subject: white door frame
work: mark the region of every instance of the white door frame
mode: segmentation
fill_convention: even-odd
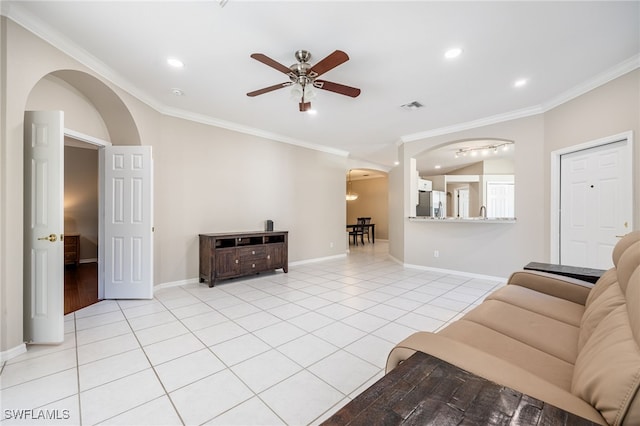
[[[560,172],[561,156],[596,147],[626,140],[626,145],[629,150],[629,154],[626,158],[631,175],[631,181],[630,188],[631,194],[635,194],[633,178],[634,171],[633,166],[634,155],[633,150],[634,145],[633,140],[633,131],[629,131],[606,137],[561,149],[551,152],[550,201],[550,263],[559,263],[560,253],[560,184],[561,186]],[[634,214],[630,216],[629,229],[634,229],[632,221]],[[634,204],[632,200],[632,210]]]
[[[104,227],[103,223],[104,219],[103,215],[105,198],[104,189],[104,185],[99,184],[98,199],[99,206],[98,209],[98,228],[99,226],[98,234],[99,238],[98,251],[98,299],[104,299],[104,254],[100,241],[104,235],[103,231]],[[98,147],[99,150],[112,145],[111,142],[107,141],[88,135],[70,129],[64,128],[64,136],[93,145]],[[99,164],[98,175],[99,182],[104,181],[104,171],[101,164]]]

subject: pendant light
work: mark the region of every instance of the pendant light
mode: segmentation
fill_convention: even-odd
[[[351,183],[352,185],[350,174],[351,174],[351,170],[349,170],[348,175],[348,191],[346,195],[346,201],[353,201],[357,199],[358,198],[358,194],[351,191]]]

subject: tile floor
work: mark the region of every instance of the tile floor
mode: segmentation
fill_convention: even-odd
[[[195,284],[158,290],[153,300],[104,301],[65,316],[65,342],[58,346],[32,346],[26,353],[1,365],[0,384],[2,415],[0,425],[24,424],[199,425],[300,425],[318,424],[382,376],[387,354],[396,342],[417,330],[437,330],[477,304],[502,283],[402,267],[388,258],[386,241],[353,248],[348,257],[290,267],[288,275],[281,272],[222,282],[214,288]],[[48,419],[17,420],[19,410],[28,410],[30,416],[54,416]]]

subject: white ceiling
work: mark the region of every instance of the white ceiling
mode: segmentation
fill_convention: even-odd
[[[1,12],[32,30],[163,113],[189,118],[284,141],[348,152],[350,156],[389,168],[396,159],[396,144],[478,123],[537,113],[640,65],[640,1],[557,2],[305,1],[230,1],[222,8],[217,1],[48,1],[3,1]],[[350,60],[323,75],[323,79],[360,88],[363,93],[355,99],[321,90],[312,103],[317,115],[301,113],[286,88],[250,99],[245,93],[289,80],[285,75],[249,57],[258,51],[287,66],[295,63],[294,52],[300,49],[310,50],[313,64],[338,48],[348,53]],[[463,54],[454,60],[444,59],[444,52],[451,47],[462,47]],[[169,56],[180,58],[185,63],[184,69],[171,69],[165,62]],[[418,100],[425,107],[415,111],[401,110],[400,105]],[[528,78],[528,85],[514,89],[513,84],[519,78]],[[182,89],[184,96],[172,95],[172,88]]]

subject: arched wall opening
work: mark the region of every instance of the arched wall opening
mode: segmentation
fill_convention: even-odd
[[[98,150],[110,145],[141,145],[140,135],[131,113],[123,101],[115,92],[96,77],[81,71],[66,69],[48,73],[35,83],[28,94],[24,111],[63,111],[64,141],[63,156],[58,167],[64,170],[63,199],[64,228],[54,230],[65,236],[63,263],[72,264],[75,268],[65,268],[65,282],[69,271],[73,273],[73,281],[84,287],[68,294],[71,288],[65,290],[64,314],[68,313],[98,301],[103,291],[99,284],[105,267],[103,250],[98,250],[103,218],[99,215],[100,205],[108,207],[104,202],[105,192],[100,189],[104,171],[100,166]],[[23,297],[25,317],[23,327],[27,333],[29,308],[26,300],[27,290],[32,284],[25,277],[23,285],[26,293]],[[68,262],[68,243],[72,235],[79,243],[74,250],[74,260]],[[50,276],[52,286],[63,286],[62,277]],[[31,188],[23,182],[24,199],[31,196]],[[98,269],[98,260],[104,266]],[[25,239],[24,245],[32,243]],[[91,293],[96,296],[87,297]]]
[[[346,192],[353,195],[357,194],[357,198],[351,200],[347,199],[346,204],[346,218],[347,224],[356,224],[357,218],[362,217],[370,217],[372,223],[375,223],[375,239],[388,240],[389,236],[389,206],[388,202],[389,194],[388,173],[383,171],[367,168],[358,168],[356,169],[351,169],[347,176],[347,185]]]

